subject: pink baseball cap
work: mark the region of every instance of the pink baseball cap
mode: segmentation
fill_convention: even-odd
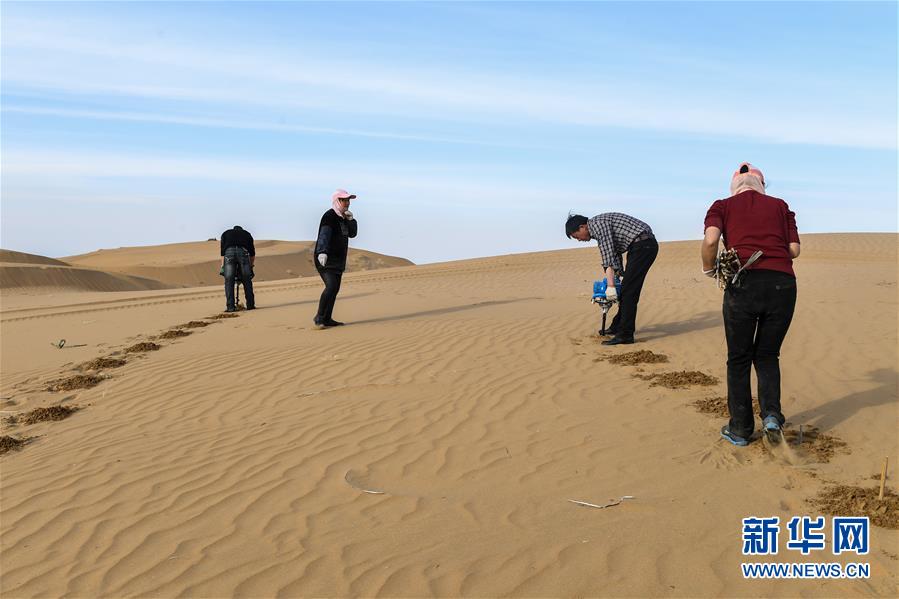
[[[357,196],[348,192],[343,189],[337,189],[332,196],[332,200],[336,201],[340,199],[355,199]]]
[[[759,178],[762,184],[766,183],[763,173],[757,168],[747,162],[743,162],[734,173],[732,177],[732,180],[743,174],[750,174],[755,176]]]

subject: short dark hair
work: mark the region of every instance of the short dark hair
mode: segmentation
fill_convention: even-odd
[[[569,215],[565,225],[565,231],[568,238],[571,238],[572,233],[573,233],[579,229],[581,225],[586,225],[588,221],[587,217],[578,214]]]

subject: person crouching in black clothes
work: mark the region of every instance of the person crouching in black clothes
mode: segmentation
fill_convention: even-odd
[[[340,326],[344,324],[333,319],[332,314],[346,264],[349,238],[356,238],[358,226],[349,208],[350,201],[357,197],[342,189],[338,189],[332,196],[332,208],[322,215],[314,252],[314,264],[326,287],[321,295],[317,314],[314,319],[314,323],[317,328]]]
[[[255,250],[253,236],[241,227],[236,225],[231,229],[227,230],[221,234],[221,245],[222,267],[225,280],[226,312],[232,312],[236,311],[234,288],[235,279],[239,277],[244,287],[247,306],[247,310],[255,310],[255,299],[252,282],[255,259]]]

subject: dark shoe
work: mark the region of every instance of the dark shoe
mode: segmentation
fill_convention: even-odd
[[[775,416],[767,416],[763,421],[764,430],[767,440],[772,444],[779,444],[783,439],[783,433],[782,428],[778,420]]]
[[[315,318],[313,322],[316,329],[322,329],[326,328],[326,324],[322,321],[317,318]]]
[[[602,345],[607,345],[609,346],[623,344],[631,344],[635,343],[634,337],[624,337],[616,336],[611,339],[606,340],[601,342]]]
[[[226,313],[232,313],[237,311],[236,309],[232,307],[233,308],[226,308]]]
[[[750,440],[736,435],[731,432],[728,425],[726,425],[721,428],[721,436],[726,440],[736,446],[741,446],[739,447],[747,446]]]
[[[254,304],[253,306],[249,306],[245,309],[250,310],[255,310],[256,308],[256,307]]]
[[[340,326],[344,326],[345,323],[341,322],[332,319],[325,322],[325,325],[331,327]]]

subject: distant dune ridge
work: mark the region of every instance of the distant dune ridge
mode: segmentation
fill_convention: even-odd
[[[71,266],[61,261],[41,256],[6,250],[0,250],[0,292],[6,294],[19,292],[60,290],[67,291],[139,291],[165,289],[173,286],[149,278],[116,273],[111,273],[93,269]]]
[[[20,291],[57,289],[72,291],[132,291],[220,285],[222,281],[220,275],[219,241],[206,241],[136,247],[126,247],[67,257],[60,260],[8,250],[0,250],[0,289],[6,294]],[[311,256],[313,241],[273,241],[261,240],[256,243],[257,255],[254,282],[289,279],[316,275]],[[350,248],[347,267],[349,272],[413,265],[410,260]]]

